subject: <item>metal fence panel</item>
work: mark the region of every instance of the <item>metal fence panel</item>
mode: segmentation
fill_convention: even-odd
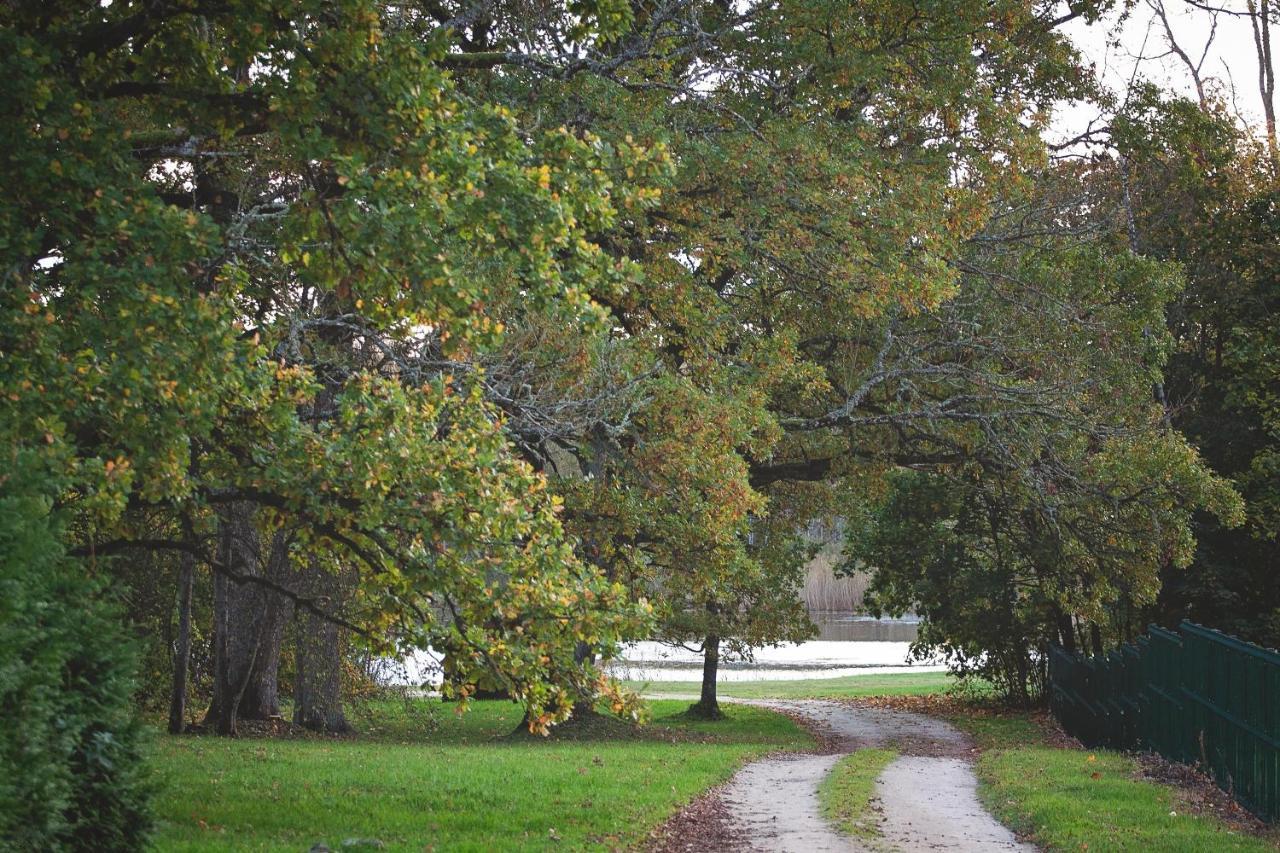
[[[1074,656],[1057,647],[1050,651],[1050,705],[1064,729],[1087,745],[1123,749],[1140,748],[1153,750],[1173,761],[1199,765],[1244,806],[1267,821],[1280,820],[1280,654],[1190,622],[1183,622],[1176,633],[1153,625],[1146,636],[1103,657]]]

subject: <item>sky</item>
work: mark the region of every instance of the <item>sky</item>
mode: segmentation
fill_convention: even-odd
[[[1136,0],[1126,15],[1115,11],[1094,26],[1076,19],[1063,28],[1097,72],[1105,85],[1122,98],[1133,79],[1145,80],[1194,98],[1194,85],[1184,63],[1171,53],[1163,25],[1157,18],[1149,0]],[[1217,87],[1242,121],[1255,128],[1260,126],[1262,113],[1257,81],[1257,63],[1251,27],[1247,18],[1223,14],[1217,15],[1217,27],[1213,28],[1213,15],[1182,0],[1164,0],[1171,26],[1181,47],[1197,62],[1209,43],[1201,73],[1209,88]],[[1051,136],[1068,139],[1083,130],[1099,114],[1096,105],[1061,104],[1054,118]],[[1223,8],[1245,10],[1245,0],[1215,0]],[[1235,98],[1231,93],[1234,81]]]

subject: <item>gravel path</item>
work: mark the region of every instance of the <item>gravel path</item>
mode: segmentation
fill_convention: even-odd
[[[877,790],[883,817],[881,831],[888,849],[966,851],[1033,851],[1035,847],[1019,842],[1013,834],[985,811],[977,796],[977,783],[970,765],[962,759],[924,756],[902,756],[889,764],[877,781]]]
[[[746,766],[733,777],[722,793],[722,798],[728,809],[730,825],[761,850],[797,853],[856,849],[849,846],[847,839],[834,830],[821,816],[817,792],[820,783],[842,755],[833,754],[789,756],[760,760]]]
[[[720,796],[727,810],[729,826],[735,837],[750,839],[752,849],[774,853],[821,851],[868,853],[887,851],[1035,851],[1034,847],[1022,843],[984,810],[976,795],[977,783],[968,760],[973,756],[969,742],[961,732],[941,720],[914,713],[817,700],[742,700],[746,703],[776,709],[801,720],[820,735],[830,748],[830,754],[768,757],[745,766],[724,787]],[[876,784],[882,839],[869,843],[841,835],[820,816],[817,786],[840,758],[859,748],[889,745],[903,754],[888,765]]]

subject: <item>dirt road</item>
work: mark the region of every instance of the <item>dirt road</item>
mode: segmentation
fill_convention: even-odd
[[[983,808],[977,796],[977,783],[970,764],[972,755],[969,742],[961,732],[941,720],[913,713],[822,700],[764,700],[748,702],[790,714],[821,735],[829,748],[823,755],[783,755],[755,761],[739,771],[719,793],[725,822],[736,847],[779,853],[829,851],[1032,851],[1036,848],[1021,842]],[[901,753],[884,771],[875,783],[881,838],[869,842],[839,834],[821,815],[817,792],[819,784],[840,758],[862,747],[889,746]]]

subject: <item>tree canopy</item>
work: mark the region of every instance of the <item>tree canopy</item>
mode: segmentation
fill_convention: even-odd
[[[377,655],[429,648],[448,656],[444,690],[463,699],[490,685],[524,703],[530,728],[542,732],[600,698],[620,714],[636,705],[596,664],[642,636],[733,652],[805,637],[812,629],[796,595],[807,552],[802,533],[815,518],[850,518],[849,568],[878,570],[871,603],[927,617],[923,643],[988,668],[1029,696],[1039,648],[1154,603],[1163,571],[1191,559],[1195,511],[1235,524],[1243,512],[1232,487],[1209,471],[1152,393],[1184,335],[1164,315],[1184,284],[1173,254],[1133,245],[1116,212],[1132,201],[1140,121],[1115,125],[1124,158],[1081,168],[1052,159],[1043,134],[1055,102],[1099,95],[1060,25],[1095,18],[1111,4],[1047,2],[575,0],[569,4],[181,1],[138,3],[16,3],[0,12],[6,190],[0,203],[4,271],[0,429],[17,478],[44,497],[67,552],[90,572],[117,571],[122,554],[181,562],[179,600],[189,628],[194,571],[213,572],[213,618],[221,728],[234,731],[234,708],[257,677],[270,715],[286,609],[349,633]],[[1274,434],[1273,334],[1263,326],[1232,329],[1233,395]],[[337,680],[333,644],[306,642],[304,692]],[[1275,457],[1263,447],[1247,461],[1257,482],[1268,483]],[[1013,652],[982,618],[996,600]],[[1250,512],[1269,513],[1265,485]]]

